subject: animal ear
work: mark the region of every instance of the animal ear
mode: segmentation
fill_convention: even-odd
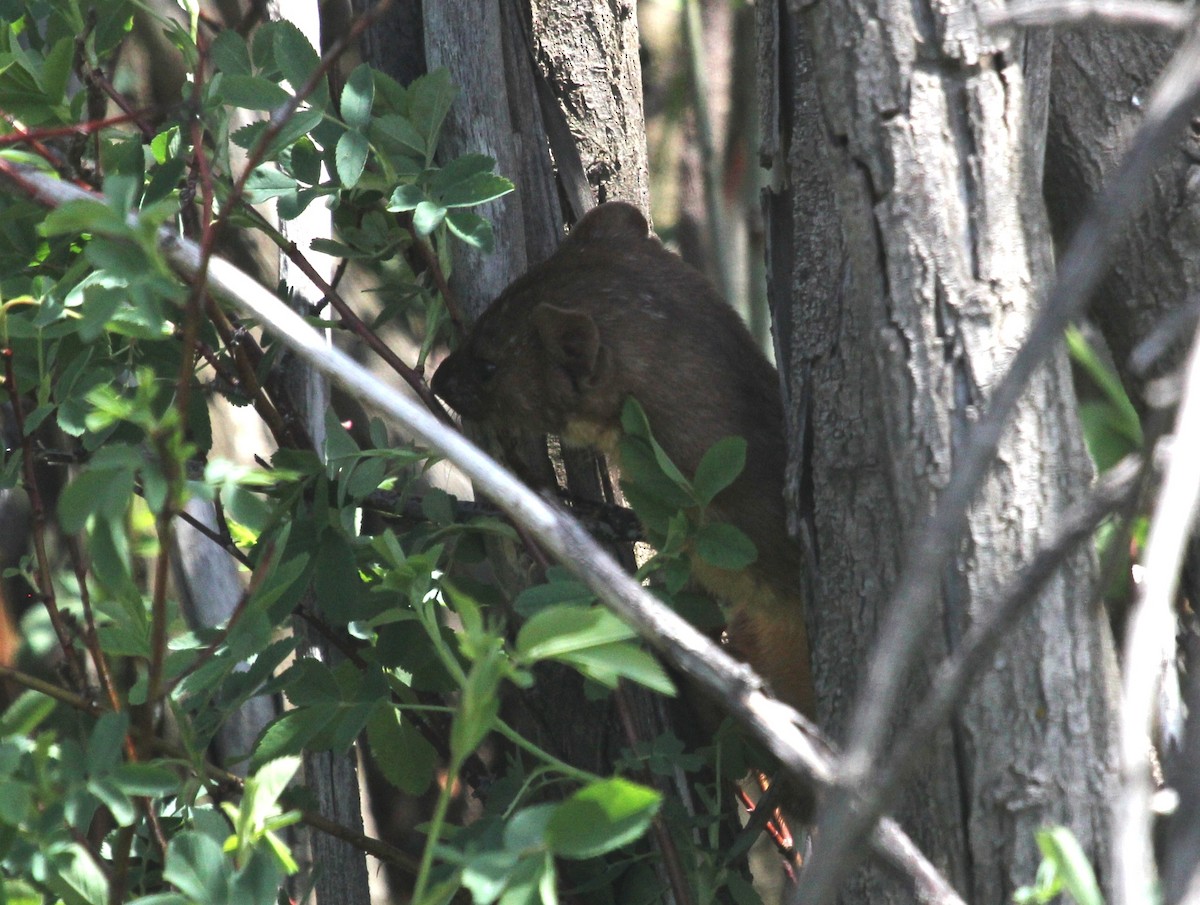
[[[639,209],[626,202],[614,201],[599,205],[585,214],[570,232],[570,239],[577,241],[608,240],[621,239],[646,239],[649,234],[649,226],[646,219]]]
[[[594,374],[601,349],[598,330],[590,315],[544,303],[537,306],[531,314],[532,322],[542,342],[552,359],[566,370],[575,381],[588,378]]]

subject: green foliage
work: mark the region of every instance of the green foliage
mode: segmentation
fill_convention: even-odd
[[[1118,378],[1077,327],[1067,327],[1065,335],[1070,356],[1087,383],[1080,390],[1080,418],[1089,452],[1099,471],[1106,471],[1126,456],[1142,451],[1144,440],[1139,417]],[[1096,537],[1095,545],[1100,561],[1106,564],[1105,572],[1111,579],[1104,591],[1105,599],[1115,606],[1126,607],[1132,592],[1132,565],[1131,534],[1137,550],[1144,544],[1148,523],[1146,516],[1137,516],[1130,531],[1110,521],[1102,526]]]
[[[692,480],[687,479],[651,434],[646,415],[635,399],[628,399],[622,413],[623,436],[620,443],[622,489],[646,527],[649,540],[659,552],[642,572],[661,570],[668,591],[677,593],[687,581],[692,556],[717,569],[742,570],[758,559],[754,544],[740,529],[728,523],[712,520],[707,509],[715,498],[740,475],[745,465],[746,441],[738,436],[721,439],[704,454]]]
[[[1057,826],[1039,830],[1036,834],[1037,844],[1043,856],[1034,885],[1018,888],[1012,899],[1019,905],[1039,905],[1050,902],[1063,893],[1078,905],[1103,905],[1103,898],[1093,870],[1077,839],[1067,827]]]
[[[1089,450],[1101,471],[1106,470],[1125,456],[1140,450],[1144,442],[1139,417],[1117,377],[1103,361],[1078,328],[1067,327],[1066,339],[1071,358],[1083,372],[1097,392],[1095,396],[1085,395],[1080,404],[1080,416]]]
[[[310,249],[350,259],[376,287],[382,310],[374,323],[355,325],[341,309],[322,324],[360,334],[396,319],[418,329],[417,369],[450,323],[432,266],[448,267],[452,243],[490,249],[492,228],[476,209],[513,189],[482,154],[441,159],[438,138],[457,91],[443,69],[405,86],[360,65],[333,91],[316,48],[289,22],[261,22],[249,36],[159,20],[131,0],[0,3],[0,108],[38,141],[26,143],[10,118],[0,125],[0,164],[17,162],[82,180],[99,194],[47,212],[20,198],[0,197],[0,331],[6,400],[21,417],[0,463],[0,488],[24,484],[32,455],[33,486],[67,543],[61,561],[31,557],[21,567],[54,608],[57,672],[27,692],[0,714],[0,895],[5,901],[271,903],[297,864],[281,833],[310,806],[295,777],[301,755],[320,750],[344,754],[361,739],[385,779],[410,796],[438,789],[415,882],[421,902],[445,901],[464,888],[477,903],[557,901],[558,887],[639,889],[647,902],[660,892],[637,843],[664,806],[659,794],[625,777],[592,775],[558,759],[507,725],[504,699],[570,669],[584,677],[590,694],[603,698],[624,679],[670,695],[673,683],[630,630],[560,568],[510,602],[470,578],[485,541],[513,541],[513,528],[493,516],[460,517],[453,497],[425,486],[428,452],[395,441],[378,421],[345,425],[330,412],[321,450],[307,449],[292,432],[300,422],[272,343],[173,271],[157,243],[161,230],[183,232],[218,249],[238,230],[289,251],[287,240],[252,204],[269,204],[287,222],[316,202],[332,208],[336,232]],[[212,501],[219,516],[213,542],[236,553],[246,589],[226,625],[188,625],[170,579],[188,502]],[[642,451],[667,480],[633,469],[653,494],[696,511],[677,541],[727,568],[753,557],[748,541],[704,520],[704,509],[743,467],[742,441],[718,443],[689,483],[671,467],[646,430]],[[135,26],[134,10],[164,36],[191,74],[178,103],[101,123],[87,119],[107,93],[138,93],[116,62]],[[212,742],[241,706],[260,695],[287,701],[240,762],[250,775],[241,783],[207,763]],[[213,413],[221,400],[265,424],[279,449],[262,449],[254,467],[221,459],[232,429]],[[472,790],[487,800],[482,819],[456,827],[450,806],[481,744],[502,737],[496,775]],[[329,663],[298,651],[301,621],[334,638],[346,657]],[[421,517],[391,518],[368,534],[364,512],[422,494]],[[715,848],[696,856],[710,890],[732,881]],[[662,744],[623,759],[629,776],[666,761]],[[118,71],[117,84],[90,84]]]

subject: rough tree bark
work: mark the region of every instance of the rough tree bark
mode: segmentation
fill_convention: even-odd
[[[823,723],[840,737],[903,553],[955,463],[955,452],[1019,342],[1051,276],[1049,239],[1039,189],[1040,163],[1025,152],[1040,145],[1039,90],[1027,91],[1023,67],[1045,57],[1038,43],[983,35],[969,3],[836,2],[822,4],[760,3],[765,150],[774,175],[766,200],[773,304],[794,449],[791,483],[812,570],[811,634]],[[908,788],[897,815],[969,901],[1000,902],[1033,878],[1039,858],[1032,834],[1047,822],[1067,824],[1096,864],[1105,863],[1115,662],[1105,620],[1095,605],[1093,563],[1083,554],[1073,557],[985,674],[956,722],[941,734],[922,773]],[[1065,357],[1061,354],[1037,376],[1016,413],[952,567],[946,571],[923,662],[902,693],[896,726],[928,681],[932,666],[948,652],[1091,476],[1081,443]],[[902,901],[909,895],[875,871],[862,871],[845,893],[845,901]]]
[[[1093,300],[1090,312],[1102,333],[1130,398],[1143,416],[1148,444],[1169,427],[1167,418],[1153,416],[1174,400],[1152,398],[1152,381],[1179,368],[1193,330],[1181,329],[1149,370],[1135,365],[1132,352],[1161,325],[1195,308],[1200,287],[1200,264],[1194,251],[1200,244],[1200,218],[1197,214],[1197,163],[1200,159],[1200,131],[1194,121],[1191,133],[1180,138],[1178,153],[1162,163],[1150,183],[1148,201],[1129,227]],[[1046,156],[1045,194],[1054,237],[1060,244],[1067,241],[1091,199],[1114,172],[1139,121],[1143,100],[1173,51],[1176,40],[1126,29],[1064,30],[1055,37]],[[1200,736],[1200,685],[1189,679],[1189,727],[1179,726],[1179,709],[1169,702],[1162,716],[1161,741],[1166,783],[1180,792],[1180,808],[1166,825],[1161,841],[1163,896],[1168,903],[1181,900],[1197,861],[1196,841],[1200,838],[1200,784],[1193,765]],[[1195,535],[1184,567],[1183,590],[1194,606],[1200,593],[1200,535]],[[1193,639],[1182,650],[1192,672],[1198,656]]]

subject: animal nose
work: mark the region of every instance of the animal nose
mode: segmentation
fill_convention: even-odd
[[[464,418],[477,419],[483,415],[483,407],[477,388],[464,372],[456,356],[452,355],[441,364],[431,379],[431,387],[435,393]]]

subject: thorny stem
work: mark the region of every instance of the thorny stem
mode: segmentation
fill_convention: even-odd
[[[31,508],[33,523],[32,530],[37,566],[38,590],[62,650],[72,684],[79,689],[85,688],[85,672],[64,617],[58,606],[45,541],[45,510],[34,467],[34,455],[31,437],[26,433],[23,407],[14,371],[12,348],[0,349],[4,364],[5,382],[22,450],[23,477]]]

